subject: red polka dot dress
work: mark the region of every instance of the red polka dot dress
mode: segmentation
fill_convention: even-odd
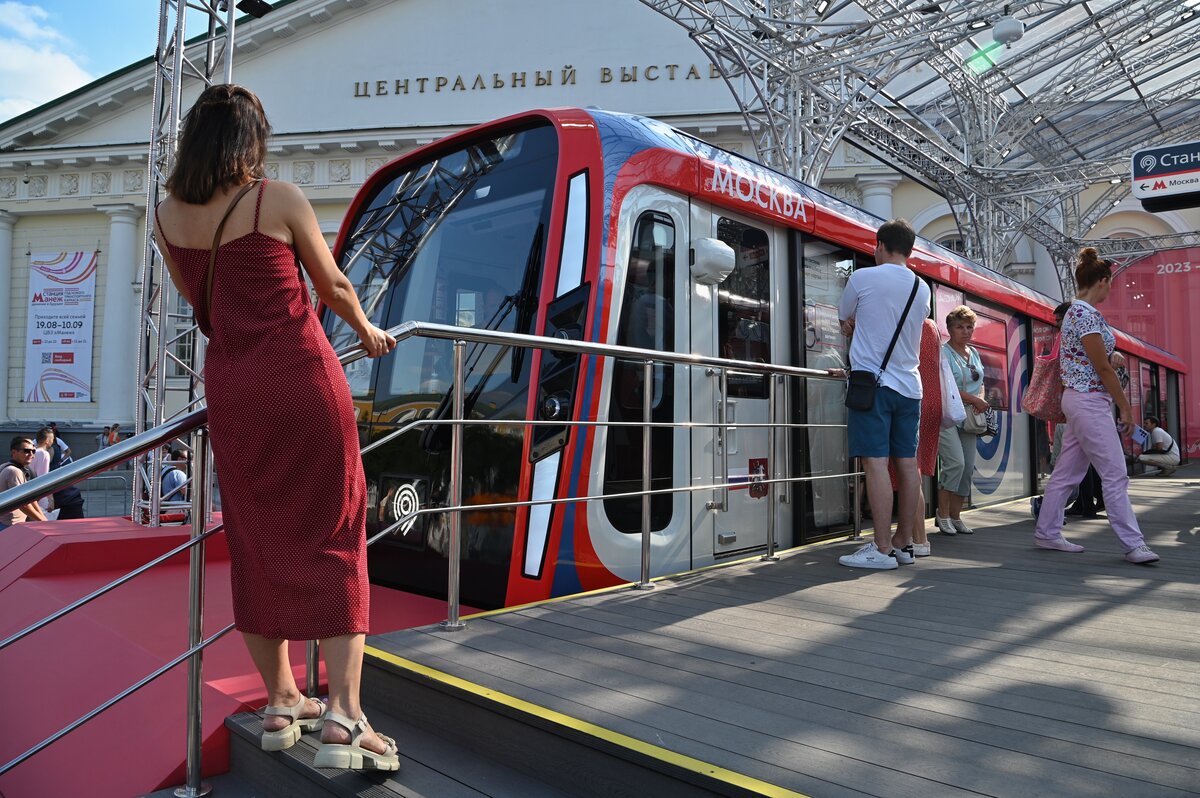
[[[274,639],[316,639],[368,631],[368,590],[365,543],[365,488],[354,409],[345,375],[309,302],[293,247],[257,230],[265,180],[258,188],[253,232],[220,245],[215,262],[210,313],[197,308],[197,322],[209,339],[204,370],[211,439],[230,554],[234,617],[238,630]],[[165,241],[191,297],[203,297],[210,250],[176,247]]]

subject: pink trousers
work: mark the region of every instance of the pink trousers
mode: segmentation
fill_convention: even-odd
[[[1070,494],[1086,474],[1089,463],[1094,466],[1101,480],[1105,510],[1112,527],[1126,552],[1144,544],[1144,539],[1134,514],[1128,494],[1128,479],[1124,453],[1114,417],[1112,399],[1107,392],[1081,393],[1067,388],[1063,393],[1062,408],[1067,420],[1061,450],[1046,488],[1036,528],[1036,536],[1045,540],[1062,535],[1063,511]]]

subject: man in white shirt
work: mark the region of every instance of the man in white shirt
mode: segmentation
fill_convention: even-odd
[[[1157,417],[1148,415],[1144,420],[1144,427],[1149,433],[1149,446],[1136,458],[1137,462],[1158,466],[1160,470],[1158,476],[1168,476],[1174,472],[1180,461],[1179,447],[1167,431],[1161,426]]]
[[[43,427],[36,433],[36,450],[30,468],[35,478],[42,476],[49,472],[52,459],[52,450],[55,445],[55,437],[49,427]],[[52,510],[52,494],[38,500],[39,505],[48,518]]]
[[[906,266],[915,242],[915,233],[907,220],[888,221],[877,230],[876,267],[857,270],[850,276],[838,307],[843,334],[852,337],[849,355],[852,369],[880,375],[872,409],[865,410],[848,409],[849,456],[862,458],[874,529],[874,540],[853,553],[839,558],[839,562],[850,567],[888,569],[914,562],[911,550],[914,517],[919,493],[919,476],[915,460],[922,391],[918,362],[922,325],[930,313],[931,289]],[[895,536],[891,535],[892,491],[888,468],[888,458],[894,461],[898,487],[898,528]],[[887,352],[895,334],[895,344],[889,358]]]

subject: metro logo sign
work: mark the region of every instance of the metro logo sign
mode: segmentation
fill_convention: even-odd
[[[1153,211],[1192,207],[1200,204],[1200,141],[1182,144],[1135,151],[1131,160],[1132,196],[1142,201],[1147,210]]]

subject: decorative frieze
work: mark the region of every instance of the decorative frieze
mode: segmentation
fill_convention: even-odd
[[[79,191],[80,181],[80,176],[76,173],[68,173],[61,176],[59,182],[59,189],[61,194],[66,196],[77,195]]]
[[[0,199],[8,199],[16,196],[17,188],[17,183],[16,178],[10,177],[0,178]]]
[[[110,190],[111,180],[111,173],[104,171],[91,173],[91,190],[92,194],[108,194]]]
[[[46,196],[48,184],[48,177],[45,175],[34,175],[29,178],[28,189],[28,196],[32,198],[42,198]]]
[[[349,181],[351,176],[351,171],[350,160],[346,159],[334,159],[329,162],[329,179],[331,183],[345,183]]]
[[[279,180],[279,166],[278,162],[267,162],[264,167],[264,173],[266,178],[270,180]]]
[[[293,164],[293,181],[299,185],[310,185],[314,183],[315,167],[315,162],[311,161],[298,161]]]
[[[389,159],[376,157],[371,157],[366,159],[366,174],[368,177],[380,169],[383,165],[387,163]]]
[[[144,183],[145,171],[140,169],[129,169],[124,171],[123,180],[125,192],[134,192],[142,190]]]

